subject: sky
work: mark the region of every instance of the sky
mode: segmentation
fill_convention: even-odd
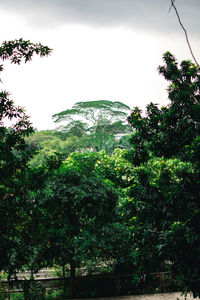
[[[0,0],[0,42],[21,38],[46,45],[53,49],[51,56],[43,58],[34,57],[31,62],[20,66],[4,64],[5,69],[1,76],[3,82],[0,89],[9,91],[13,100],[16,104],[24,107],[30,116],[34,127],[40,130],[52,129],[56,127],[51,117],[54,114],[72,107],[76,102],[83,101],[103,100],[120,101],[126,104],[131,108],[138,105],[144,111],[147,104],[152,102],[167,106],[167,83],[157,70],[158,66],[162,64],[162,56],[164,52],[169,51],[174,54],[179,62],[184,59],[192,60],[183,31],[179,24],[173,8],[169,11],[171,0]],[[175,4],[179,12],[182,22],[187,30],[192,48],[197,60],[200,61],[200,41],[198,36],[200,25],[200,0],[176,0]]]

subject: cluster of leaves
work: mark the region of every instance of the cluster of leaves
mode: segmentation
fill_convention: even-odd
[[[40,43],[33,43],[28,40],[23,40],[21,37],[19,40],[15,40],[5,41],[2,44],[0,48],[0,56],[3,61],[8,60],[12,63],[16,64],[20,64],[24,61],[25,63],[31,60],[34,54],[40,55],[41,57],[48,56],[51,52],[52,51],[49,47],[45,46],[44,46]],[[3,70],[2,64],[1,66],[1,71]]]
[[[129,123],[135,130],[132,142],[135,148],[133,158],[134,162],[138,164],[148,159],[150,154],[153,153],[153,156],[160,157],[164,156],[165,158],[177,157],[184,159],[188,152],[188,148],[200,134],[200,124],[199,120],[200,108],[200,97],[199,93],[200,85],[200,68],[189,61],[183,61],[179,67],[175,57],[168,52],[163,55],[165,65],[159,67],[159,73],[163,75],[166,80],[170,81],[168,92],[170,102],[167,106],[160,109],[157,104],[150,103],[147,107],[146,116],[142,117],[142,112],[138,107],[134,108],[129,118],[128,117]]]

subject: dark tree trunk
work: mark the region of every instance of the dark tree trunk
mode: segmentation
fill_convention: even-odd
[[[24,300],[29,300],[29,287],[30,289],[29,284],[29,280],[25,280],[24,283],[23,289],[24,295]]]
[[[115,278],[115,296],[120,296],[121,289],[120,278],[121,277],[117,276]]]
[[[70,298],[74,298],[75,296],[75,277],[76,273],[75,275],[76,271],[75,262],[72,257],[70,260]]]
[[[66,297],[67,295],[67,283],[66,278],[65,267],[65,263],[62,268],[63,274],[63,296]]]

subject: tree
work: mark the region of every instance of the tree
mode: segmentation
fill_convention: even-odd
[[[114,102],[106,100],[99,100],[95,101],[91,101],[79,102],[75,103],[72,109],[68,109],[59,113],[55,114],[52,116],[56,123],[64,121],[68,123],[73,122],[76,126],[76,118],[78,117],[78,125],[84,124],[88,126],[87,130],[94,133],[100,131],[105,132],[107,129],[107,127],[111,127],[108,129],[110,133],[110,129],[116,130],[115,128],[116,122],[120,123],[117,125],[122,125],[122,122],[125,122],[128,113],[130,109],[128,106],[120,102]],[[82,119],[86,122],[82,124]]]
[[[136,264],[140,267],[139,272],[146,273],[160,271],[160,268],[171,268],[173,275],[179,279],[181,291],[193,292],[194,297],[199,295],[199,269],[195,267],[200,264],[199,220],[200,214],[199,195],[200,189],[198,181],[199,174],[190,162],[183,162],[177,159],[154,158],[146,163],[134,169],[134,179],[129,198],[124,208],[125,214],[133,235],[133,244],[135,248],[133,252],[133,256]],[[167,266],[166,262],[171,262]]]
[[[129,191],[130,198],[125,207],[125,211],[134,235],[135,250],[134,255],[136,262],[140,262],[144,272],[167,261],[171,262],[173,271],[179,279],[183,291],[192,292],[195,297],[200,295],[199,279],[200,275],[196,267],[199,263],[199,251],[200,245],[198,233],[200,228],[199,217],[199,161],[200,111],[200,68],[189,61],[183,61],[179,67],[175,57],[168,52],[163,55],[164,65],[159,67],[159,71],[170,83],[168,90],[170,103],[165,107],[159,108],[157,104],[150,103],[147,107],[146,116],[143,116],[141,110],[135,106],[128,120],[130,125],[134,128],[134,133],[132,138],[133,148],[130,154],[130,158],[136,167],[134,181]]]
[[[99,246],[103,252],[107,253],[107,259],[112,261],[113,272],[120,275],[124,274],[132,273],[134,269],[134,266],[132,258],[133,238],[132,232],[128,223],[125,217],[124,206],[127,200],[127,190],[129,190],[130,185],[133,180],[134,174],[134,169],[131,163],[127,159],[128,150],[121,149],[117,148],[119,149],[115,149],[111,156],[104,151],[97,152],[98,158],[95,165],[96,172],[105,180],[111,181],[114,187],[118,194],[119,199],[116,208],[116,213],[117,217],[113,223],[109,224],[104,227],[105,232],[104,235],[104,239],[101,240],[101,244]]]
[[[40,167],[45,164],[48,159],[53,157],[59,160],[61,160],[59,159],[65,160],[69,154],[76,151],[77,150],[81,150],[82,145],[81,144],[78,137],[73,137],[75,136],[70,137],[65,140],[60,139],[55,130],[50,130],[46,131],[42,131],[36,132],[30,135],[26,140],[30,147],[34,147],[36,150],[36,152],[34,156],[29,162],[30,166],[35,168]]]
[[[61,137],[58,131],[41,131],[32,134],[26,139],[30,146],[37,149],[36,153],[33,158],[29,161],[29,165],[33,167],[37,167],[41,166],[45,164],[49,157],[56,157],[54,158],[65,160],[71,153],[76,152],[91,152],[92,147],[96,147],[100,145],[99,139],[93,137],[95,136],[88,135],[84,135],[80,137],[74,136],[70,136],[63,140],[63,134]],[[105,147],[109,150],[113,149],[117,142],[114,143],[112,138],[109,138],[106,142]],[[113,142],[113,145],[109,144],[109,142]]]
[[[61,165],[58,169],[51,174],[45,181],[44,188],[40,189],[34,196],[33,205],[39,206],[39,213],[38,236],[40,235],[43,246],[37,254],[36,260],[43,262],[47,260],[49,265],[53,263],[59,264],[64,268],[66,264],[70,264],[71,290],[71,296],[73,296],[73,291],[74,279],[76,272],[76,268],[90,260],[94,260],[98,257],[103,257],[99,247],[101,242],[104,238],[105,231],[105,227],[111,224],[116,217],[115,209],[118,198],[118,196],[111,183],[102,179],[95,170],[95,164],[98,156],[94,153],[83,154],[79,153],[74,153],[69,156]]]
[[[99,101],[94,101],[78,102],[70,109],[63,111],[52,116],[56,123],[64,122],[64,126],[59,127],[62,132],[69,135],[76,134],[77,136],[89,134],[91,137],[93,136],[95,143],[93,146],[94,150],[98,151],[104,149],[103,146],[109,138],[113,137],[117,134],[126,134],[131,132],[130,127],[126,124],[125,124],[128,113],[130,109],[128,106],[120,102],[114,102],[106,100],[97,100]]]
[[[170,103],[165,107],[159,108],[157,104],[150,103],[147,107],[146,116],[142,116],[142,111],[135,107],[128,119],[130,124],[134,130],[135,134],[133,136],[132,142],[134,145],[134,153],[133,157],[135,156],[134,162],[139,163],[148,159],[150,152],[155,156],[163,156],[168,158],[177,157],[184,159],[188,145],[191,146],[194,141],[200,134],[200,124],[199,120],[200,108],[200,97],[199,93],[200,83],[200,68],[189,61],[183,61],[178,68],[178,62],[171,53],[168,52],[163,55],[164,65],[159,67],[159,73],[163,75],[170,83],[168,90]]]
[[[1,201],[0,208],[0,231],[1,239],[0,254],[2,258],[0,266],[0,270],[6,270],[9,274],[9,278],[18,268],[22,267],[26,260],[25,249],[23,248],[24,242],[21,238],[22,237],[21,233],[24,222],[27,216],[26,206],[27,200],[26,178],[27,162],[32,156],[34,150],[25,143],[25,136],[29,135],[33,130],[29,118],[21,107],[16,107],[13,102],[9,97],[9,93],[1,90],[0,95],[0,169],[1,173],[0,190],[0,197]],[[30,61],[34,53],[44,56],[49,55],[51,51],[49,48],[40,44],[34,44],[29,41],[21,40],[7,41],[3,42],[0,48],[0,58],[3,60],[10,60],[12,63],[19,64],[23,61]],[[10,125],[8,128],[5,124],[6,120],[10,121]],[[3,66],[1,63],[0,69],[2,72]]]
[[[129,149],[131,148],[130,140],[131,138],[131,134],[119,135],[119,137],[114,135],[108,134],[104,134],[103,139],[102,138],[102,133],[98,131],[95,135],[93,134],[82,134],[81,136],[77,134],[70,135],[61,132],[56,130],[46,130],[32,133],[26,140],[30,147],[37,149],[36,153],[29,163],[32,166],[38,167],[43,165],[48,157],[54,156],[54,157],[65,159],[73,152],[83,152],[98,151],[105,150],[110,156],[116,148]],[[75,131],[78,128],[74,128]]]
[[[73,287],[76,268],[85,267],[92,264],[105,263],[112,262],[112,269],[117,272],[125,272],[130,265],[131,261],[132,234],[129,228],[122,219],[121,211],[124,194],[123,193],[123,188],[128,186],[132,177],[132,164],[125,159],[127,151],[117,148],[111,157],[105,151],[84,153],[72,153],[60,166],[58,161],[51,161],[52,170],[44,164],[42,174],[40,174],[41,166],[32,173],[33,179],[28,181],[36,183],[35,189],[30,200],[32,213],[30,221],[26,228],[26,239],[31,247],[31,260],[29,264],[29,268],[36,271],[42,267],[50,266],[56,263],[63,267],[65,278],[65,266],[70,264],[71,274],[71,296],[73,293]]]

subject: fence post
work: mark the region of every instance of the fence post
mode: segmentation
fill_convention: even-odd
[[[121,277],[117,276],[114,278],[115,284],[115,296],[120,296],[120,292],[121,288],[120,283],[120,278]]]
[[[164,280],[165,272],[160,272],[160,291],[163,292],[164,292]]]

